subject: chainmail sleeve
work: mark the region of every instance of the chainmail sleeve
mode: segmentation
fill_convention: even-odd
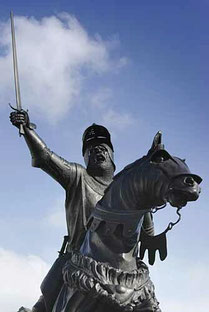
[[[53,178],[65,188],[69,185],[70,181],[73,181],[76,175],[76,165],[67,161],[50,150],[43,141],[34,130],[29,129],[28,127],[24,127],[25,132],[24,137],[30,151],[32,159],[32,166],[35,167],[40,168],[43,170]]]

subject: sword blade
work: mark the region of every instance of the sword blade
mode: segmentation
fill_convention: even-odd
[[[10,14],[11,26],[12,44],[13,58],[13,62],[14,76],[15,88],[16,100],[17,110],[20,111],[22,110],[21,99],[20,91],[19,78],[18,71],[17,56],[16,45],[15,36],[14,19],[13,13],[11,10]],[[20,135],[25,133],[24,132],[23,126],[21,123],[20,128]]]

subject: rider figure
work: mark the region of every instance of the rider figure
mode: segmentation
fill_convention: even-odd
[[[105,190],[112,180],[115,169],[114,158],[113,156],[114,152],[111,140],[110,134],[106,128],[99,125],[93,124],[84,131],[83,138],[83,146],[82,151],[84,158],[86,168],[79,164],[70,162],[65,160],[48,149],[46,145],[34,130],[30,123],[28,113],[24,111],[18,112],[19,111],[10,113],[10,119],[13,125],[18,128],[23,124],[25,134],[24,135],[25,140],[29,148],[32,158],[32,166],[40,168],[46,172],[58,182],[59,182],[66,192],[66,198],[65,202],[66,216],[68,235],[67,252],[71,250],[79,250],[85,235],[87,228],[87,222],[92,210],[103,195]],[[58,294],[62,286],[62,267],[67,258],[67,253],[58,258],[42,283],[41,288],[43,294],[33,308],[33,312],[50,312]],[[149,229],[150,234],[153,230],[153,226],[149,215],[147,215],[144,221],[144,227]]]

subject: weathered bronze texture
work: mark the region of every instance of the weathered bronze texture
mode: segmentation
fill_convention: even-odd
[[[152,146],[147,155],[129,165],[113,178],[114,169],[113,148],[109,135],[106,140],[99,141],[96,134],[89,145],[84,142],[84,156],[86,160],[87,168],[75,163],[70,163],[49,150],[46,145],[30,126],[28,113],[14,112],[10,116],[12,124],[18,127],[23,124],[25,133],[24,137],[31,153],[33,166],[41,168],[63,186],[66,191],[66,213],[69,238],[67,244],[62,246],[60,255],[43,282],[41,287],[43,295],[32,310],[39,312],[82,312],[125,311],[135,311],[160,312],[159,304],[155,296],[154,287],[149,277],[148,267],[142,262],[144,251],[148,249],[150,263],[154,263],[156,249],[160,249],[160,256],[163,261],[167,254],[165,233],[175,224],[171,222],[164,233],[154,237],[153,225],[151,213],[168,202],[179,210],[190,201],[195,201],[199,197],[201,177],[191,173],[185,162],[179,158],[172,156],[165,150],[161,140],[161,135],[159,131],[154,138]],[[140,240],[142,248],[139,253],[138,247]]]

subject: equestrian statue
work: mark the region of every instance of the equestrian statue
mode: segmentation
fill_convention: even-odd
[[[180,209],[190,201],[195,201],[199,197],[201,177],[191,173],[184,160],[169,154],[162,143],[162,135],[159,131],[155,136],[151,147],[146,155],[127,166],[113,178],[115,167],[113,155],[113,148],[109,132],[105,127],[94,124],[86,129],[83,136],[83,154],[87,168],[75,163],[70,163],[54,153],[50,151],[31,126],[28,113],[22,110],[21,112],[12,112],[10,116],[12,124],[19,128],[19,124],[23,125],[25,139],[31,152],[33,166],[41,168],[49,174],[66,189],[66,214],[68,229],[68,235],[61,253],[41,285],[41,289],[43,294],[33,308],[34,312],[90,312],[94,311],[104,312],[108,309],[113,312],[119,311],[160,312],[159,303],[156,298],[153,284],[150,279],[147,265],[142,260],[146,249],[147,250],[150,264],[154,263],[156,250],[159,250],[161,260],[165,259],[167,255],[166,233],[172,228],[175,223],[170,222],[165,231],[159,235],[154,235],[152,215],[156,211],[165,207],[167,203],[176,208],[180,219]]]
[[[153,284],[150,279],[147,265],[142,260],[147,249],[150,264],[154,264],[156,251],[158,249],[161,261],[167,257],[166,233],[180,220],[180,209],[190,201],[195,201],[199,197],[201,177],[191,173],[184,160],[170,155],[165,149],[162,143],[162,135],[159,131],[155,136],[151,147],[146,155],[126,167],[113,178],[115,168],[114,157],[114,151],[109,131],[103,126],[95,124],[88,127],[83,134],[83,145],[82,152],[86,167],[73,162],[69,162],[51,151],[35,131],[35,125],[31,123],[28,113],[22,109],[20,95],[13,15],[11,11],[11,23],[15,87],[17,108],[10,115],[11,123],[19,129],[19,134],[24,137],[32,157],[32,166],[42,169],[59,183],[64,189],[66,193],[65,207],[68,235],[66,235],[59,256],[41,284],[42,295],[32,308],[32,312],[115,312],[119,311],[148,312],[160,312],[159,303],[156,298]],[[170,223],[163,233],[155,236],[152,214],[160,209],[165,208],[167,203],[177,208],[178,220]],[[22,306],[19,311],[29,311]]]

